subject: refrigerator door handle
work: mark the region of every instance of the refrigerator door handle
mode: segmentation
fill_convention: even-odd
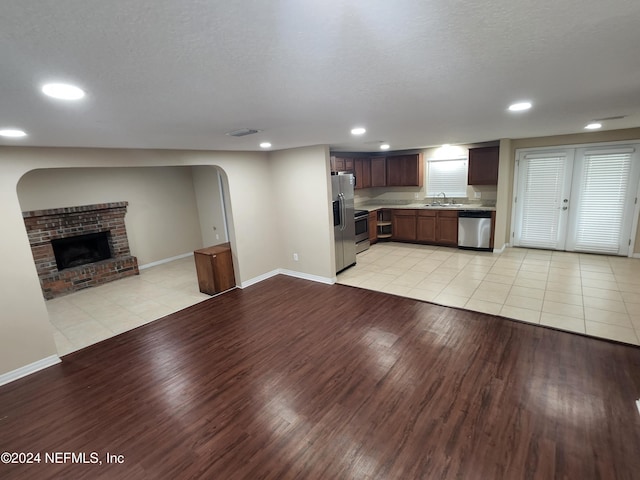
[[[341,210],[341,223],[340,230],[343,231],[345,230],[346,226],[345,220],[346,216],[346,208],[344,196],[341,192],[339,195],[340,206]]]

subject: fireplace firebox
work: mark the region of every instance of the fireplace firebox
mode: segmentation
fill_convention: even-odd
[[[51,240],[58,271],[65,269],[96,262],[111,258],[111,254],[109,244],[109,232],[95,233]]]

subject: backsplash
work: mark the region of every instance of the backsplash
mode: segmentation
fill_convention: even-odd
[[[403,205],[423,202],[432,201],[434,197],[425,197],[426,188],[410,187],[382,187],[380,188],[371,188],[356,190],[354,199],[356,205],[362,205],[374,203],[380,205]],[[471,204],[481,204],[484,206],[495,206],[497,195],[497,186],[467,186],[467,197],[446,197],[450,200],[454,198],[456,203]],[[481,198],[474,197],[476,192],[480,192]]]

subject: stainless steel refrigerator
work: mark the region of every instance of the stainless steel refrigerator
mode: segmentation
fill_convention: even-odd
[[[332,200],[334,232],[335,250],[336,272],[337,273],[356,263],[355,225],[354,206],[354,193],[355,177],[351,174],[344,174],[340,173],[331,175],[332,187]]]

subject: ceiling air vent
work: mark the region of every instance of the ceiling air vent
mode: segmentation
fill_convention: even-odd
[[[602,118],[596,119],[593,121],[597,121],[599,122],[603,121],[616,120],[626,118],[626,115],[619,115],[617,116],[613,116]]]
[[[261,130],[245,128],[240,129],[229,132],[227,132],[226,135],[237,137],[240,137],[257,133],[261,131]]]

